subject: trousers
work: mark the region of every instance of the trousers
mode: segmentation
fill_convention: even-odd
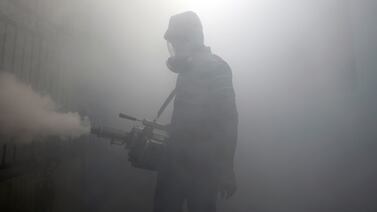
[[[213,166],[205,148],[203,146],[199,146],[195,149],[191,148],[180,148],[182,151],[176,148],[169,155],[158,173],[154,201],[154,212],[181,212],[185,203],[187,204],[187,207],[190,212],[216,212],[217,189],[215,177],[213,173]]]

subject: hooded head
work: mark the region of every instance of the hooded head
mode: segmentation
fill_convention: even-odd
[[[202,24],[197,14],[191,11],[186,12],[175,15],[170,18],[169,25],[164,37],[168,44],[169,52],[171,56],[168,60],[168,66],[172,71],[177,72],[177,68],[171,66],[180,66],[182,62],[185,63],[188,57],[189,57],[198,49],[202,48],[204,45],[204,38]]]
[[[182,13],[172,16],[170,19],[168,28],[164,36],[165,39],[174,47],[177,54],[179,54],[182,49],[182,45],[193,49],[202,47],[204,44],[204,38],[202,24],[197,14],[191,11],[186,12]]]

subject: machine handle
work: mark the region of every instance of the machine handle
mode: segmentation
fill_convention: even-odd
[[[128,119],[128,120],[137,121],[142,121],[134,117],[121,113],[119,113],[119,118]]]

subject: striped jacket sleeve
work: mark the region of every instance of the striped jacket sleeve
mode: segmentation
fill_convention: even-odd
[[[235,101],[235,94],[232,81],[232,74],[231,69],[227,63],[220,58],[219,58],[215,65],[213,65],[213,73],[209,83],[209,103],[210,107],[209,114],[213,131],[212,136],[216,145],[216,153],[218,164],[219,171],[233,171],[233,161],[237,140],[238,114]]]

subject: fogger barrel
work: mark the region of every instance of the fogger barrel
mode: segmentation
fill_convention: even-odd
[[[129,152],[129,160],[134,167],[143,169],[152,170],[157,170],[159,166],[160,162],[165,155],[166,144],[168,140],[168,126],[160,124],[154,121],[142,120],[124,114],[120,114],[119,117],[134,121],[138,121],[142,123],[143,126],[134,126],[129,133],[121,130],[103,127],[95,127],[91,128],[91,133],[99,137],[104,138],[111,140],[112,144],[124,145]]]
[[[93,134],[97,136],[102,138],[109,139],[113,142],[115,142],[118,144],[123,144],[127,142],[129,135],[129,133],[116,129],[109,128],[103,127],[92,127],[91,130],[91,134]]]

